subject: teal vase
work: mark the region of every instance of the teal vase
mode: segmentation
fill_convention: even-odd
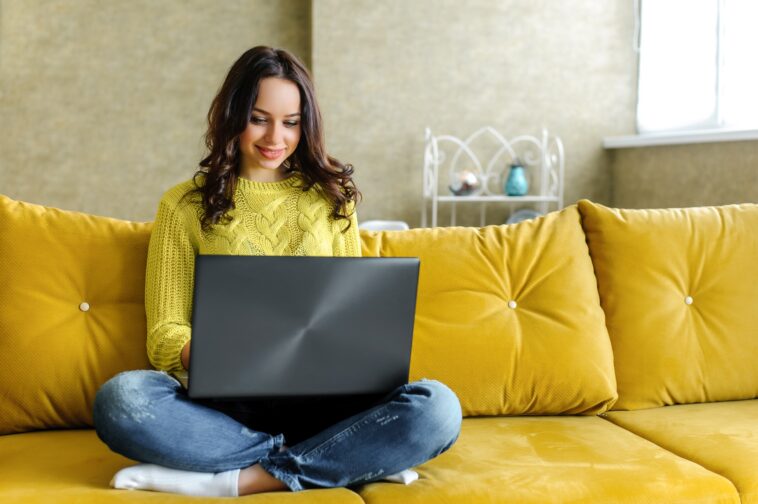
[[[510,171],[505,186],[505,191],[508,196],[523,196],[527,194],[529,186],[525,173],[524,167],[520,164],[512,164],[510,167]]]

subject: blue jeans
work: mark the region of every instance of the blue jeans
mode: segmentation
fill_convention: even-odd
[[[383,398],[371,400],[371,407],[339,420],[311,436],[291,444],[281,432],[256,430],[255,426],[265,424],[265,415],[256,417],[255,403],[199,401],[190,399],[178,381],[164,372],[139,370],[121,373],[104,384],[97,393],[94,406],[94,421],[97,434],[113,451],[135,460],[188,471],[219,472],[248,467],[257,463],[294,491],[311,488],[361,485],[426,462],[450,448],[460,434],[461,408],[456,395],[445,385],[437,381],[424,379],[401,386]],[[286,441],[288,450],[279,451]],[[299,421],[308,422],[300,416]]]

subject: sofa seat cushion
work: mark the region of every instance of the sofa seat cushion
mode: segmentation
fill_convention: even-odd
[[[361,232],[363,256],[408,256],[421,258],[410,375],[412,380],[423,378],[438,379],[450,387],[459,397],[465,416],[490,415],[509,415],[594,414],[605,410],[617,399],[612,350],[599,300],[596,281],[576,205],[536,219],[515,224],[479,227],[423,228],[403,231]]]
[[[671,406],[646,410],[612,412],[605,415],[607,419],[653,442],[670,451],[695,462],[713,472],[724,476],[734,483],[740,494],[743,504],[758,504],[758,400],[711,403]]]
[[[59,431],[46,431],[0,436],[0,502],[4,504],[75,504],[100,504],[132,502],[147,502],[170,504],[201,502],[206,503],[230,503],[228,498],[199,498],[180,495],[145,491],[114,490],[108,486],[113,474],[120,469],[136,463],[112,452],[97,438],[94,430],[64,430]],[[343,488],[322,490],[308,490],[301,492],[280,492],[244,497],[233,502],[245,502],[249,500],[258,504],[314,503],[332,504],[359,504],[363,501],[356,493]]]
[[[0,434],[58,427],[92,426],[92,402],[99,386],[120,371],[149,367],[145,347],[144,279],[147,248],[151,225],[67,211],[16,201],[0,195]]]
[[[758,204],[749,204],[677,209],[643,210],[614,209],[583,200],[578,203],[597,279],[600,296],[613,348],[619,399],[613,409],[630,410],[678,404],[751,399],[758,397],[757,337],[758,315],[755,306],[758,295]]]
[[[416,469],[421,479],[408,486],[396,486],[378,483],[368,484],[357,490],[368,504],[451,502],[458,503],[543,503],[554,502],[591,503],[644,503],[657,502],[740,503],[737,491],[728,480],[598,417],[494,417],[464,419],[461,435],[452,449]]]

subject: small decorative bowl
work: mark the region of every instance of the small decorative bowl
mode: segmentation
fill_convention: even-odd
[[[483,186],[482,177],[474,171],[466,169],[451,175],[451,183],[448,187],[452,194],[458,196],[465,196],[476,195],[482,192]]]

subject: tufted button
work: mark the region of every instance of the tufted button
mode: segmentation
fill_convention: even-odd
[[[84,312],[85,312],[89,311],[90,307],[90,306],[87,302],[83,302],[79,305],[79,309]]]
[[[517,302],[514,300],[510,300],[508,303],[509,308],[513,309],[517,308]]]
[[[686,296],[685,299],[685,303],[688,305],[692,305],[694,300],[693,299],[691,296]]]

